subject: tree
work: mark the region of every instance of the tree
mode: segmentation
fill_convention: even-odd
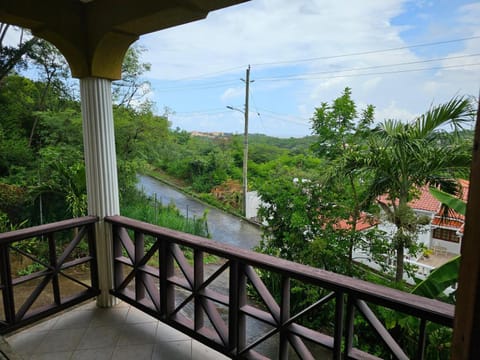
[[[67,80],[70,74],[69,67],[62,54],[57,50],[55,46],[44,40],[38,40],[32,47],[29,52],[29,56],[39,71],[41,80],[39,83],[41,90],[36,104],[37,111],[43,111],[47,110],[47,99],[49,94],[52,93],[58,98],[71,98],[66,85]],[[29,145],[31,147],[40,116],[36,115],[31,127],[29,139]],[[49,102],[54,104],[54,101]]]
[[[368,204],[368,199],[366,195],[365,176],[360,181],[358,172],[346,167],[349,158],[355,157],[365,144],[370,132],[370,127],[373,122],[374,114],[374,105],[368,105],[359,115],[351,95],[351,89],[347,87],[341,96],[334,100],[331,106],[325,102],[316,110],[311,120],[313,132],[318,136],[317,141],[313,146],[318,155],[328,160],[329,169],[326,173],[324,184],[330,188],[332,192],[338,194],[334,200],[336,205],[343,210],[343,214],[337,215],[347,221],[350,229],[348,238],[349,246],[349,273],[351,273],[354,247],[362,240],[362,234],[357,229],[357,224],[362,220],[361,212]]]
[[[25,66],[25,60],[24,55],[30,52],[31,48],[35,45],[38,40],[35,37],[23,42],[24,36],[23,29],[18,30],[18,29],[8,24],[0,23],[0,88],[4,78],[9,75],[16,66]],[[6,45],[5,42],[8,31],[17,30],[21,32],[18,45],[16,46]]]
[[[142,74],[151,70],[151,64],[141,62],[141,54],[147,50],[139,45],[134,45],[128,49],[122,64],[122,79],[113,83],[113,98],[118,105],[128,107],[138,104],[150,91],[150,83],[147,81],[142,79]]]
[[[373,177],[368,189],[371,198],[376,200],[384,211],[389,221],[395,225],[396,231],[391,243],[396,253],[396,270],[395,279],[397,283],[403,279],[405,250],[415,246],[415,236],[419,221],[408,204],[417,194],[419,188],[428,184],[452,191],[458,185],[454,179],[467,172],[470,164],[470,151],[457,142],[457,135],[462,126],[473,119],[473,112],[470,102],[462,97],[457,97],[444,104],[431,108],[412,122],[406,123],[396,120],[387,120],[378,126],[369,140],[368,149],[349,162],[350,169],[361,168]],[[449,126],[453,131],[447,132]]]

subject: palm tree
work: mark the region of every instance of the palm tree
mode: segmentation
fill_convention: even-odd
[[[396,253],[396,269],[395,279],[398,283],[403,279],[405,250],[414,245],[420,221],[408,204],[418,194],[418,189],[427,184],[437,186],[451,193],[458,185],[454,179],[467,172],[470,164],[470,151],[458,139],[458,131],[463,129],[463,125],[473,119],[473,111],[469,100],[462,97],[457,97],[444,104],[432,108],[412,122],[406,123],[396,120],[386,120],[375,129],[370,139],[367,151],[360,155],[351,165],[368,172],[373,177],[368,191],[371,197],[376,200],[384,211],[388,219],[397,228],[392,240],[393,249]],[[448,128],[454,131],[448,132]]]

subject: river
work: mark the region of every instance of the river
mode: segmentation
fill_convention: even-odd
[[[144,191],[149,196],[157,196],[157,200],[165,205],[173,202],[183,215],[190,217],[201,217],[206,209],[208,209],[207,223],[211,238],[216,241],[246,249],[251,249],[259,243],[261,238],[261,231],[259,227],[230,214],[202,203],[189,196],[182,193],[170,186],[151,177],[143,175],[139,175],[138,187]]]

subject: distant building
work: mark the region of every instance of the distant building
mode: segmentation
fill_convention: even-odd
[[[195,131],[191,131],[190,134],[192,136],[200,137],[215,138],[223,138],[232,136],[232,134],[231,133],[219,132],[207,132]]]

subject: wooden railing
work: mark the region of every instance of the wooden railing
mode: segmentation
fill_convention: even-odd
[[[115,284],[112,294],[231,358],[287,358],[290,353],[302,359],[327,358],[375,359],[378,352],[365,347],[358,326],[369,327],[368,333],[373,335],[373,343],[389,353],[387,357],[402,359],[412,358],[423,359],[427,343],[427,325],[432,323],[449,328],[453,326],[454,307],[448,304],[295,263],[222,244],[206,239],[162,228],[119,216],[105,218],[113,225]],[[408,321],[416,326],[414,350],[401,348],[405,342],[397,326],[389,325],[389,331],[381,320],[380,311],[394,313],[394,324]],[[299,300],[295,295],[299,285],[310,286],[309,290],[322,295],[309,303],[302,298],[303,309],[297,310],[296,304]],[[267,276],[277,279],[277,289],[272,292],[261,279]],[[318,317],[324,322],[318,324]],[[209,265],[207,259],[214,263]]]
[[[96,296],[99,295],[95,246],[94,224],[98,221],[96,217],[82,217],[0,234],[0,334],[6,333]]]

